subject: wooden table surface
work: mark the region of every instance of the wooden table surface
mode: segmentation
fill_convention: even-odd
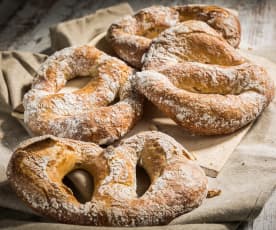
[[[98,9],[110,6],[120,2],[126,2],[119,0],[58,0],[0,0],[0,50],[14,49],[35,52],[51,53],[48,27],[59,22],[83,16],[94,12]],[[194,3],[214,4],[234,9],[238,11],[242,27],[242,43],[254,51],[258,54],[266,56],[276,62],[275,54],[276,52],[276,1],[274,0],[219,0],[197,1],[175,0],[173,1],[143,0],[128,1],[134,10],[156,4],[169,5]],[[276,191],[265,205],[263,210],[256,219],[242,225],[240,229],[253,230],[276,229]]]

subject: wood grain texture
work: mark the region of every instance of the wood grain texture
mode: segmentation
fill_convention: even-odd
[[[275,229],[276,223],[276,191],[274,191],[274,192],[268,201],[265,205],[262,211],[259,216],[254,220],[256,221],[252,221],[251,226],[247,229],[264,229],[262,230],[269,229]]]
[[[11,18],[13,17],[15,13],[19,8],[25,4],[25,0],[20,1],[16,0],[2,0],[0,3],[1,4],[0,13],[0,29],[6,26],[6,22]]]
[[[48,34],[48,27],[61,21],[80,17],[86,14],[95,12],[98,9],[110,6],[120,2],[124,2],[124,0],[107,0],[103,1],[91,0],[84,0],[80,1],[74,0],[52,0],[48,1],[40,0],[32,0],[28,1],[24,0],[2,0],[0,3],[0,50],[15,49],[25,50],[35,52],[44,52],[49,53],[50,42]],[[163,0],[134,0],[129,2],[132,7],[135,10],[155,4],[169,5],[194,3],[214,4],[235,9],[239,12],[239,16],[242,27],[242,42],[247,47],[254,50],[256,54],[265,55],[275,61],[273,55],[276,51],[276,46],[274,45],[276,38],[276,1],[272,0],[228,0],[209,0],[205,1],[201,0],[194,1],[180,0],[167,1]],[[255,220],[241,226],[240,229],[252,230],[276,229],[276,191],[264,207],[262,212]]]
[[[59,22],[83,16],[83,15],[94,12],[98,9],[110,6],[120,2],[124,2],[124,0],[105,0],[107,1],[85,0],[80,1],[74,0],[52,0],[42,4],[41,1],[27,1],[24,6],[19,8],[11,19],[10,17],[5,27],[0,30],[0,50],[9,49],[17,49],[35,52],[41,52],[45,50],[49,51],[50,44],[48,28],[52,25]],[[265,51],[259,51],[260,49],[268,51],[272,53],[271,49],[265,47],[272,47],[276,35],[276,20],[272,20],[276,15],[276,1],[270,0],[260,1],[256,0],[250,1],[244,1],[234,0],[230,1],[222,0],[216,1],[212,0],[202,1],[182,1],[178,0],[168,1],[163,0],[159,1],[155,0],[141,0],[137,1],[128,1],[135,10],[155,4],[172,5],[178,4],[197,3],[214,4],[238,10],[240,19],[242,26],[242,42],[255,50],[261,54]]]

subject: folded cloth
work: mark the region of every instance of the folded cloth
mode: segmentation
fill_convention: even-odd
[[[118,4],[118,5],[104,9],[99,10],[94,14],[89,15],[81,18],[72,20],[58,24],[50,28],[51,46],[52,50],[56,51],[57,50],[70,46],[87,44],[96,37],[103,32],[107,30],[111,23],[125,15],[133,14],[132,8],[127,4]]]
[[[205,225],[198,224],[176,225],[159,226],[147,227],[138,227],[134,228],[128,227],[121,228],[103,227],[80,226],[67,225],[56,223],[42,223],[39,217],[37,220],[41,222],[27,221],[29,217],[25,216],[26,221],[16,221],[8,219],[0,222],[0,229],[2,225],[5,229],[9,229],[32,230],[38,230],[36,229],[45,230],[100,230],[111,230],[109,229],[116,230],[134,230],[132,229],[139,230],[232,230],[237,229],[238,223],[217,224],[203,224]],[[13,213],[19,215],[19,213]]]
[[[220,195],[211,199],[207,199],[202,206],[187,214],[180,216],[172,221],[169,226],[142,228],[151,230],[158,229],[236,229],[239,223],[254,217],[258,214],[274,188],[276,179],[276,145],[275,141],[276,131],[271,124],[276,124],[276,105],[275,99],[253,126],[253,127],[231,156],[217,178],[210,180],[210,187],[215,187],[222,190]],[[22,112],[21,101],[25,91],[29,88],[32,79],[40,63],[45,60],[46,55],[12,51],[8,51],[0,53],[0,141],[0,227],[6,227],[10,229],[58,229],[62,230],[71,229],[108,229],[106,228],[77,226],[52,223],[49,219],[41,217],[32,211],[22,202],[17,198],[6,181],[5,170],[12,151],[21,140],[28,138],[26,131],[8,114],[14,110]],[[59,24],[51,28],[52,49],[57,50],[67,46],[83,44],[88,43],[107,29],[110,23],[124,15],[133,13],[128,4],[121,4],[106,9],[100,10],[93,14],[82,18]],[[264,63],[272,71],[276,71],[275,64],[260,58],[257,62]]]
[[[27,52],[8,51],[0,52],[0,64],[1,68],[0,77],[0,112],[10,112],[18,107],[22,103],[22,98],[25,93],[29,88],[32,79],[41,63],[45,60],[47,56],[42,54],[35,54]]]

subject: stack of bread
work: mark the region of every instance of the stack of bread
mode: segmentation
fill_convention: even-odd
[[[109,27],[106,38],[118,57],[112,57],[90,45],[66,48],[50,56],[41,66],[30,90],[24,95],[24,122],[33,135],[38,136],[21,143],[12,156],[7,172],[8,178],[18,196],[37,212],[60,222],[75,224],[105,226],[139,226],[167,224],[176,217],[192,210],[200,205],[207,195],[207,179],[202,169],[194,162],[186,149],[171,137],[163,133],[155,131],[142,132],[124,140],[118,141],[138,123],[142,116],[144,97],[186,131],[194,135],[216,135],[232,133],[255,120],[270,103],[274,95],[274,86],[265,69],[246,59],[236,49],[239,45],[241,36],[239,19],[231,10],[215,6],[187,5],[173,7],[155,6],[143,9],[131,16],[127,16],[114,23]],[[79,201],[71,189],[64,182],[64,178],[75,170],[82,169],[93,177],[93,190],[84,203]],[[150,185],[142,195],[137,195],[137,185],[136,170],[137,165],[145,169],[150,179]],[[70,79],[88,76],[92,78],[84,87],[73,92],[60,93]]]

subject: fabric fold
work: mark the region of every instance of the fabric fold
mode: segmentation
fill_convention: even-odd
[[[98,35],[107,30],[107,29],[111,23],[124,15],[132,14],[133,12],[130,6],[126,3],[122,3],[114,6],[96,11],[96,13],[77,19],[72,20],[62,23],[56,25],[50,28],[51,46],[52,50],[56,51],[69,46],[81,45],[89,43],[90,41]]]
[[[5,51],[0,53],[0,65],[1,69],[0,76],[0,112],[10,112],[20,105],[22,101],[22,97],[29,88],[32,81],[32,79],[41,63],[45,60],[47,56],[42,54],[36,54],[28,52],[14,51]]]

